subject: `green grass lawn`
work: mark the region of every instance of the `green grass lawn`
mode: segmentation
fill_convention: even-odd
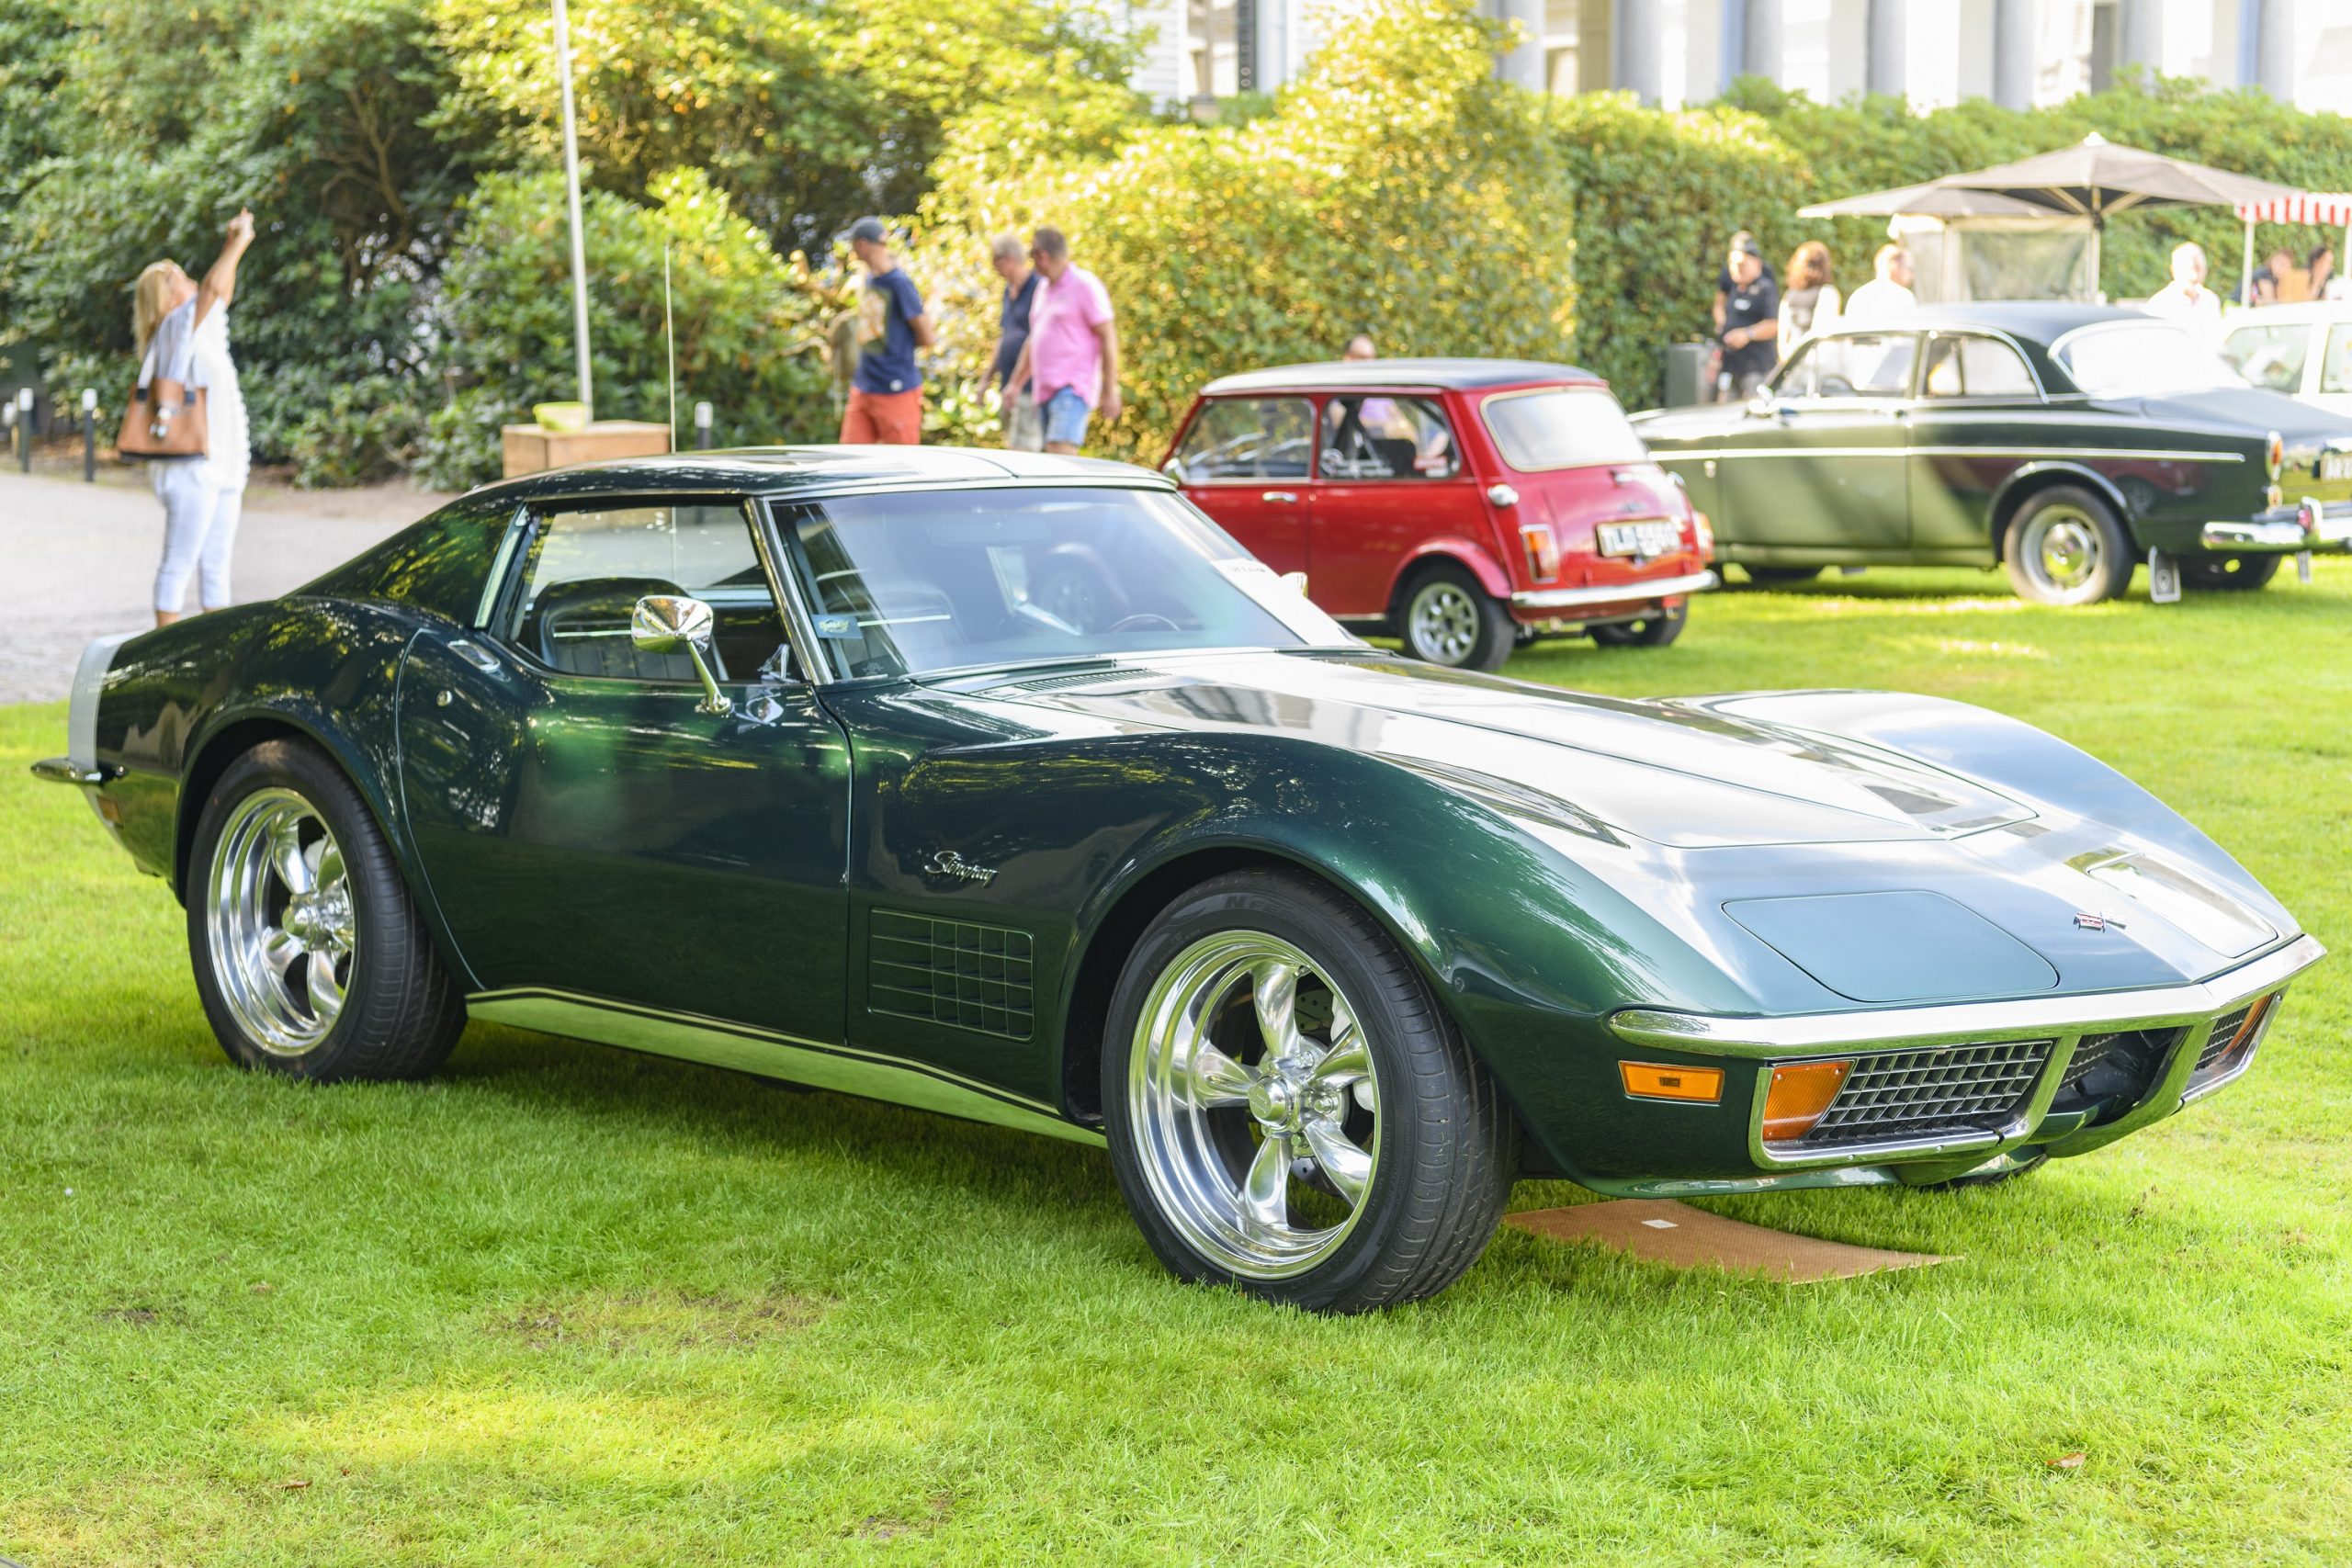
[[[2352,1547],[2352,564],[2324,563],[2316,585],[2070,612],[2029,608],[1975,572],[1885,572],[1792,593],[1713,596],[1670,650],[1538,649],[1514,673],[1623,694],[1858,684],[1950,694],[2013,713],[2077,742],[2146,784],[2240,856],[2338,955],[2301,986],[2246,1080],[2146,1134],[1997,1190],[1812,1191],[1720,1202],[1725,1213],[1856,1243],[1961,1255],[1946,1267],[1799,1288],[1657,1268],[1507,1232],[1457,1287],[1429,1304],[1329,1322],[1171,1282],[1134,1234],[1100,1151],[481,1025],[434,1085],[308,1089],[229,1068],[200,1015],[169,892],[134,874],[74,795],[30,780],[25,763],[62,749],[62,706],[0,709],[0,1555],[61,1563],[1019,1562],[2344,1564]],[[1517,1207],[1577,1201],[1577,1188],[1522,1186]]]

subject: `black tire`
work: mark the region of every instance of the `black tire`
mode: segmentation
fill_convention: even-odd
[[[1815,581],[1825,569],[1819,566],[1755,565],[1743,565],[1741,569],[1749,583],[1758,587],[1797,586]]]
[[[1442,564],[1424,569],[1408,581],[1401,593],[1394,627],[1408,653],[1418,659],[1444,667],[1492,671],[1501,669],[1516,643],[1518,628],[1505,605],[1487,592],[1470,572],[1458,565]]]
[[[2253,592],[2266,587],[2277,574],[2283,558],[2277,555],[2248,555],[2241,556],[2198,556],[2183,558],[2179,562],[2182,582],[2187,587],[2204,590]]]
[[[1923,1185],[1919,1191],[1951,1191],[1996,1186],[2030,1175],[2046,1164],[2049,1156],[2045,1154],[2037,1154],[2024,1163],[1996,1170],[1970,1172],[1943,1181]]]
[[[1266,1300],[1335,1314],[1373,1310],[1428,1296],[1452,1283],[1477,1259],[1496,1231],[1516,1166],[1516,1122],[1496,1087],[1463,1042],[1408,959],[1363,908],[1325,885],[1299,874],[1261,869],[1224,875],[1193,889],[1156,918],[1130,955],[1110,1005],[1102,1088],[1114,1173],[1146,1241],[1169,1269],[1185,1280],[1235,1285]],[[1154,1099],[1145,1013],[1166,1017],[1171,985],[1193,974],[1204,948],[1270,940],[1306,957],[1308,967],[1294,973],[1302,1049],[1317,1046],[1308,1024],[1314,981],[1329,976],[1323,1030],[1338,1034],[1329,997],[1345,997],[1363,1037],[1374,1103],[1341,1096],[1342,1115],[1365,1122],[1371,1167],[1353,1205],[1310,1158],[1295,1163],[1290,1179],[1329,1195],[1344,1216],[1330,1228],[1289,1234],[1329,1238],[1312,1261],[1278,1279],[1196,1241],[1198,1210],[1161,1194],[1172,1165],[1165,1100]],[[1193,1168],[1238,1191],[1270,1141],[1260,1105],[1263,1077],[1248,1099],[1216,1110],[1187,1111]],[[1205,1012],[1217,1044],[1262,1040],[1255,992],[1241,1005]],[[1233,1043],[1236,1068],[1247,1047]]]
[[[2071,606],[2095,604],[2119,597],[2128,590],[2142,555],[2108,502],[2089,490],[2073,486],[2056,486],[2033,494],[2021,505],[2004,533],[2002,562],[2017,594],[2045,605]]]
[[[211,1027],[232,1062],[311,1081],[406,1079],[428,1076],[446,1060],[467,1019],[462,989],[443,964],[389,847],[361,795],[336,765],[313,745],[281,739],[254,747],[228,765],[203,805],[190,856],[187,891],[187,930],[197,987]],[[267,829],[275,828],[308,846],[304,871],[289,881]],[[319,946],[273,967],[257,950],[294,942],[299,933],[319,933]],[[329,1015],[314,970],[340,995]],[[284,941],[241,942],[255,927]],[[312,886],[308,894],[293,887],[305,874]],[[266,971],[278,975],[277,990],[269,989]],[[339,853],[341,876],[327,874]],[[241,963],[240,949],[257,954]]]
[[[1689,616],[1687,602],[1663,605],[1634,622],[1593,626],[1589,630],[1589,637],[1598,646],[1615,648],[1662,648],[1674,642],[1681,633]]]

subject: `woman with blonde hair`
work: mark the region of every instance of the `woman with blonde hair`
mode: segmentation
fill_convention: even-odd
[[[170,260],[153,263],[141,273],[134,288],[133,325],[141,389],[160,378],[207,390],[208,434],[204,456],[153,460],[151,480],[165,512],[166,534],[154,587],[155,623],[162,626],[180,618],[189,576],[199,576],[199,603],[204,610],[225,608],[230,603],[229,569],[250,462],[248,423],[228,337],[228,310],[233,297],[239,263],[254,234],[251,211],[243,210],[229,223],[222,250],[200,284]]]
[[[1811,240],[1798,246],[1787,263],[1786,284],[1781,298],[1778,340],[1781,357],[1784,361],[1805,337],[1827,329],[1840,314],[1841,298],[1833,281],[1833,259],[1826,243]]]

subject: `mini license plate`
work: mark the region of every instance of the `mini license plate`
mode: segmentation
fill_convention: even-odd
[[[1600,525],[1596,532],[1599,553],[1606,557],[1650,557],[1665,555],[1680,547],[1680,530],[1679,525],[1666,520]]]
[[[2321,462],[2321,478],[2324,480],[2335,480],[2352,479],[2352,453],[2325,454]]]

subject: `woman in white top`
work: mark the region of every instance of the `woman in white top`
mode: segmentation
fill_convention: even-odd
[[[1784,362],[1803,340],[1834,326],[1840,313],[1841,298],[1832,279],[1834,265],[1829,249],[1821,241],[1808,241],[1799,245],[1788,261],[1780,303],[1777,347]]]
[[[180,618],[188,578],[198,575],[200,604],[206,610],[224,608],[230,604],[229,566],[250,463],[248,422],[229,342],[228,317],[240,260],[254,235],[253,214],[244,209],[229,224],[222,251],[199,284],[171,260],[153,263],[141,273],[134,289],[133,334],[142,362],[138,383],[142,389],[159,378],[206,389],[209,427],[205,457],[157,459],[152,465],[152,483],[165,510],[166,534],[154,589],[155,623],[165,626]]]

